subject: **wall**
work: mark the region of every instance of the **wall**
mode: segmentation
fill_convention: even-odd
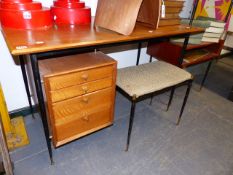
[[[2,85],[9,112],[10,111],[22,108],[28,106],[27,98],[24,86],[21,70],[19,64],[15,63],[10,54],[8,50],[2,34],[0,32],[0,51],[1,55],[0,60],[0,81]],[[105,50],[111,57],[115,58],[118,62],[118,68],[133,65],[135,65],[137,52],[136,47],[138,46],[134,45],[132,46],[127,46],[131,50],[126,50],[124,45],[124,48],[119,47],[115,48],[112,48]],[[192,0],[186,0],[184,11],[181,14],[182,17],[188,17],[189,15],[190,8],[192,4]],[[94,16],[97,4],[97,0],[82,0],[86,2],[86,5],[92,8],[92,16]],[[148,62],[149,57],[146,53],[145,47],[142,49],[140,63]],[[48,7],[52,4],[52,0],[37,0],[43,3],[43,5]]]

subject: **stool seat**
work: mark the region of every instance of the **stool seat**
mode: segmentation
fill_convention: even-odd
[[[186,71],[170,64],[162,61],[155,61],[155,62],[143,64],[136,66],[129,67],[123,68],[118,70],[117,75],[117,86],[121,88],[124,91],[130,96],[134,96],[137,98],[144,95],[164,89],[181,83],[187,80],[188,80],[192,79],[192,75]]]

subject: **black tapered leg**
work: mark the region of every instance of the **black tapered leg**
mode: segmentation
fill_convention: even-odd
[[[200,86],[200,90],[201,90],[204,84],[209,72],[210,68],[212,64],[212,59],[208,64],[208,65],[203,78]]]
[[[35,119],[33,110],[31,98],[30,91],[28,83],[28,80],[26,72],[25,65],[24,57],[25,56],[21,55],[19,57],[21,68],[22,73],[25,87],[26,91],[29,104],[30,108],[30,112],[32,115],[33,119]]]
[[[125,151],[128,151],[129,146],[130,142],[132,128],[133,126],[134,116],[136,103],[135,99],[132,99],[131,109],[130,118],[128,131],[127,142]]]
[[[181,118],[182,115],[187,101],[190,91],[192,85],[192,81],[191,79],[188,83],[186,92],[183,102],[179,117],[178,118],[176,125],[179,125]]]
[[[174,94],[175,90],[175,86],[174,85],[171,89],[171,91],[169,101],[167,105],[167,107],[166,111],[168,111],[172,101]]]
[[[151,63],[152,62],[152,58],[154,57],[150,56],[150,58],[149,62]]]
[[[40,76],[37,57],[35,54],[31,54],[33,55],[30,55],[31,60],[31,64],[33,72],[34,79],[35,83],[36,91],[39,104],[39,107],[42,121],[44,129],[46,140],[49,154],[51,163],[51,164],[55,163],[53,161],[52,149],[50,140],[49,135],[49,131],[48,124],[47,120],[46,111],[44,100],[42,88]]]
[[[141,49],[142,43],[140,42],[139,41],[138,46],[137,59],[136,65],[139,65],[139,62],[141,53]]]
[[[150,98],[150,101],[149,105],[152,105],[154,94],[152,94]]]
[[[182,67],[183,60],[186,52],[186,49],[188,45],[190,35],[186,35],[185,38],[181,52],[180,56],[178,60],[178,65],[179,63],[178,67]]]

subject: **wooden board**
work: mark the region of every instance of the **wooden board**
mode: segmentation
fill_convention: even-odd
[[[161,0],[144,0],[142,3],[141,8],[140,8],[138,16],[137,21],[144,25],[151,27],[155,29],[158,28],[159,18],[160,20],[160,14]]]
[[[162,19],[175,19],[180,18],[179,13],[169,13],[171,14],[166,14],[164,18],[159,18]]]
[[[181,8],[184,6],[184,2],[186,1],[181,1],[177,0],[179,1],[175,0],[164,0],[164,3],[166,7],[176,7]]]
[[[6,175],[12,175],[14,174],[13,171],[12,165],[9,152],[7,145],[7,141],[5,135],[5,134],[3,126],[1,112],[0,115],[0,150],[3,162]]]
[[[179,18],[177,19],[160,19],[159,26],[160,27],[164,26],[179,25],[181,20]]]
[[[166,7],[166,13],[165,11],[166,14],[175,13],[180,13],[182,10],[182,8],[178,7]]]
[[[138,14],[141,4],[143,0],[98,0],[98,1],[95,20],[95,26],[102,27],[107,29],[112,30],[124,35],[130,35],[132,32],[134,28]]]

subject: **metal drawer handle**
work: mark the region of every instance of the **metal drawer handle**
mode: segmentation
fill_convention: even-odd
[[[87,113],[83,113],[83,115],[82,120],[88,122],[89,122],[89,115],[88,117]]]
[[[86,81],[88,80],[88,74],[85,74],[81,75],[81,78]]]

